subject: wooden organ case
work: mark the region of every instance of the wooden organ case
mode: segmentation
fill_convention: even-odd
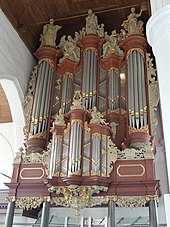
[[[75,37],[63,36],[57,47],[55,43],[56,35],[61,28],[51,20],[49,24],[44,26],[41,38],[41,45],[35,54],[39,62],[35,67],[28,85],[28,91],[25,97],[24,105],[25,109],[26,123],[24,130],[26,136],[25,147],[26,152],[18,151],[14,160],[14,168],[12,180],[8,185],[10,189],[8,200],[15,197],[16,206],[26,209],[37,208],[44,201],[48,200],[52,204],[58,206],[72,207],[78,210],[82,208],[108,204],[109,200],[113,200],[118,206],[125,206],[129,204],[137,206],[145,206],[151,197],[157,198],[159,194],[159,181],[155,179],[154,164],[155,149],[154,144],[154,135],[157,121],[153,114],[158,102],[158,85],[151,59],[147,51],[147,43],[143,33],[143,22],[137,18],[140,16],[133,11],[123,23],[120,35],[114,29],[110,35],[104,30],[104,24],[98,24],[98,19],[90,9],[84,26],[81,31],[75,33]]]

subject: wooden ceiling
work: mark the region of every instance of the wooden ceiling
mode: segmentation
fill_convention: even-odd
[[[10,109],[9,104],[3,89],[0,83],[0,123],[3,123],[12,122],[12,118]]]
[[[117,32],[120,32],[122,22],[126,19],[130,12],[131,7],[135,7],[138,12],[141,7],[143,11],[141,19],[146,23],[150,15],[150,0],[0,0],[0,4],[1,8],[26,45],[33,54],[39,46],[39,39],[44,24],[48,23],[50,18],[55,19],[55,23],[63,27],[58,33],[58,38],[57,43],[59,43],[60,38],[64,35],[70,35],[74,36],[75,31],[79,31],[85,24],[85,18],[87,14],[88,9],[91,8],[98,17],[99,23],[105,23],[105,31],[111,32],[113,29],[117,29]]]
[[[150,15],[150,0],[0,0],[0,6],[2,10],[9,20],[23,41],[31,52],[33,54],[40,45],[39,38],[41,33],[44,25],[48,23],[50,18],[54,18],[55,23],[63,27],[59,30],[57,38],[57,45],[60,39],[63,35],[71,35],[73,38],[75,31],[79,31],[83,27],[85,26],[85,18],[87,14],[88,9],[91,8],[98,17],[99,24],[104,23],[105,25],[105,31],[108,31],[108,35],[114,29],[120,32],[122,22],[126,19],[130,12],[131,7],[135,7],[138,13],[142,7],[143,12],[140,19],[144,21],[145,25]],[[12,121],[11,115],[8,103],[3,90],[0,85],[0,123],[8,122]]]

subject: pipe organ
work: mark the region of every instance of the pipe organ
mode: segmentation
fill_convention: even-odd
[[[14,162],[14,183],[18,179],[15,174],[18,167],[21,163],[19,179],[20,183],[17,198],[28,196],[50,196],[51,202],[55,205],[77,207],[77,205],[69,202],[68,198],[81,195],[81,199],[89,197],[93,202],[93,206],[107,204],[109,200],[123,196],[140,196],[144,199],[147,195],[158,196],[159,181],[155,179],[154,168],[154,145],[153,140],[154,134],[153,130],[154,114],[150,111],[152,98],[149,94],[154,94],[156,83],[156,77],[153,73],[152,63],[147,52],[147,43],[142,31],[143,23],[135,17],[135,13],[124,22],[120,34],[114,29],[110,35],[104,30],[104,24],[98,24],[98,19],[90,9],[84,26],[79,32],[75,32],[75,37],[63,36],[57,46],[46,44],[45,39],[50,38],[43,35],[43,41],[35,54],[38,60],[38,64],[29,84],[26,103],[30,110],[26,120],[26,154],[19,153]],[[27,190],[23,192],[26,183],[35,186],[35,192]],[[81,206],[88,207],[88,203],[83,199]],[[9,185],[12,194],[13,188]],[[50,24],[49,29],[54,25]],[[30,86],[33,82],[35,86]]]

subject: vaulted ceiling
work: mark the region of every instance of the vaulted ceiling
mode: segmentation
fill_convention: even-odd
[[[104,23],[105,25],[105,31],[108,31],[109,35],[113,28],[120,32],[122,22],[126,19],[130,12],[131,7],[135,7],[137,12],[139,12],[141,8],[143,11],[141,18],[145,25],[150,15],[150,0],[0,0],[0,6],[2,10],[9,20],[23,41],[31,52],[34,53],[40,44],[39,39],[43,26],[48,23],[50,18],[54,18],[55,23],[63,27],[59,30],[57,40],[58,44],[60,39],[63,35],[69,35],[74,36],[75,31],[79,31],[83,27],[85,26],[85,18],[87,14],[88,9],[91,8],[98,17],[99,24]],[[4,99],[4,93],[2,87],[0,87],[0,122],[7,122],[12,120],[9,111],[9,106],[5,97]]]

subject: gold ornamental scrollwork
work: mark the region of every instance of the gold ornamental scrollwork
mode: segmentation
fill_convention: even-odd
[[[56,204],[57,205],[61,205],[65,207],[70,207],[75,209],[77,213],[78,214],[82,208],[95,206],[96,203],[92,203],[94,197],[91,196],[94,194],[98,194],[102,191],[107,191],[108,189],[107,187],[101,186],[85,186],[72,185],[68,186],[62,186],[56,187],[52,186],[49,190],[50,192],[54,192],[59,195],[59,194],[63,194],[64,198],[58,198],[60,197],[54,198],[52,198],[52,203]]]
[[[83,121],[79,119],[73,119],[71,122],[71,127],[72,127],[74,123],[78,123],[81,127],[82,129],[83,127]]]
[[[159,94],[159,87],[158,82],[156,78],[156,70],[153,66],[153,62],[152,64],[153,59],[151,58],[149,53],[146,53],[147,65],[147,70],[149,89],[149,96],[150,112],[150,116],[151,130],[151,134],[154,135],[155,135],[157,126],[158,125],[158,121],[156,115],[155,117],[155,112],[156,112],[160,97]]]
[[[34,70],[32,72],[31,78],[28,83],[28,87],[27,92],[24,98],[24,102],[23,105],[25,121],[25,125],[23,129],[25,138],[27,138],[29,133],[28,131],[31,118],[31,114],[33,102],[33,99],[35,91],[35,87],[37,76],[38,67],[37,64],[34,68]]]
[[[45,138],[46,137],[46,133],[48,132],[44,131],[46,132],[37,133],[33,135],[30,133],[29,135],[29,139],[32,138]]]
[[[110,74],[113,70],[118,74],[119,72],[118,68],[114,67],[112,67],[108,70],[108,74]],[[109,76],[110,76],[111,75],[109,75]]]
[[[149,133],[149,129],[148,125],[146,125],[138,129],[133,127],[129,126],[129,132],[130,134],[136,132],[142,132]]]
[[[20,197],[16,198],[15,202],[15,206],[19,208],[28,210],[31,209],[35,209],[39,207],[40,207],[40,205],[44,202],[50,202],[51,200],[49,196],[45,197]]]
[[[154,200],[158,202],[159,200],[159,199],[157,195],[150,195],[146,196],[146,201],[148,202],[152,200]]]
[[[69,72],[67,72],[63,75],[64,79],[66,77],[71,77],[69,78],[73,79],[73,74]]]
[[[129,56],[133,51],[135,51],[139,52],[142,56],[144,59],[144,51],[140,48],[134,48],[130,49],[127,53],[126,56],[127,60]]]
[[[51,61],[53,60],[46,58],[41,59],[38,63],[39,66],[43,61],[44,61],[48,63],[53,69],[54,67],[54,61]]]
[[[84,52],[84,56],[86,54],[88,50],[91,50],[96,56],[98,54],[98,50],[96,48],[92,47],[89,47],[85,49]]]
[[[16,201],[16,197],[14,196],[10,197],[6,197],[5,200],[7,202],[15,202]]]
[[[115,202],[118,207],[132,208],[139,207],[144,207],[146,205],[147,201],[145,196],[108,196],[108,201],[110,200]]]

